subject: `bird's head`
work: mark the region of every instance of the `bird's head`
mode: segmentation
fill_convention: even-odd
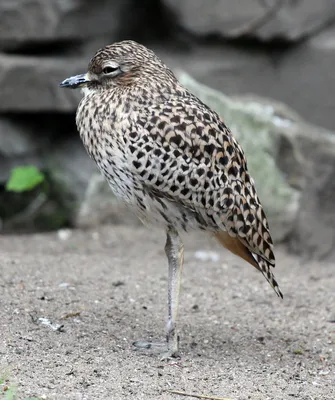
[[[76,89],[77,88],[82,88],[84,92],[96,92],[119,87],[129,87],[141,85],[147,88],[153,85],[162,86],[177,81],[173,74],[155,54],[155,53],[144,46],[133,41],[123,41],[105,47],[97,51],[88,66],[88,73],[77,75],[66,79],[60,83],[61,87]]]

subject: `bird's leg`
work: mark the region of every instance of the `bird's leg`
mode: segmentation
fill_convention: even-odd
[[[168,319],[167,326],[166,343],[160,343],[141,341],[134,342],[134,346],[143,350],[148,350],[153,351],[157,350],[162,353],[162,359],[167,359],[178,355],[179,338],[176,329],[176,323],[178,310],[180,287],[184,254],[184,246],[177,232],[174,228],[170,227],[167,230],[167,238],[165,247],[165,251],[168,259],[169,270],[168,277]]]
[[[176,324],[178,312],[180,288],[181,279],[184,255],[184,247],[177,231],[171,227],[167,230],[167,238],[165,247],[165,251],[168,259],[169,268],[168,281],[168,312],[167,335],[167,344],[168,350],[166,356],[170,357],[178,355],[179,337],[176,330]]]

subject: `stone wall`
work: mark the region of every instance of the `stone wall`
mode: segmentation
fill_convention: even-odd
[[[287,237],[296,252],[309,240],[309,249],[319,248],[321,234],[306,234],[306,223],[316,220],[320,223],[319,212],[323,212],[322,220],[330,220],[335,214],[330,200],[335,194],[330,171],[335,158],[331,133],[322,134],[323,130],[315,125],[333,130],[335,125],[334,101],[335,83],[335,0],[182,0],[1,0],[0,8],[0,219],[3,232],[22,230],[51,229],[80,222],[84,225],[100,222],[100,217],[88,218],[86,194],[92,195],[92,177],[96,170],[86,155],[77,136],[74,121],[74,113],[80,97],[80,93],[58,89],[58,83],[67,77],[85,71],[89,59],[98,48],[118,40],[134,39],[150,46],[175,70],[183,69],[200,82],[221,91],[229,96],[256,95],[285,103],[313,125],[309,130],[308,139],[300,139],[302,158],[308,160],[310,167],[306,186],[301,190],[306,192],[309,200],[305,199],[304,212],[297,215],[297,222]],[[36,210],[31,204],[31,193],[25,197],[6,193],[4,186],[14,166],[34,164],[45,172],[50,188],[47,200]],[[120,211],[112,199],[102,207],[105,221],[108,208],[109,221],[121,223]],[[326,230],[327,244],[335,241],[334,228]],[[327,145],[316,146],[319,135],[326,138]],[[322,232],[323,222],[317,231]],[[328,249],[321,254],[332,252]]]

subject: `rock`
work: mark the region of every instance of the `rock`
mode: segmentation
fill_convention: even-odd
[[[258,93],[264,95],[277,99],[288,104],[312,123],[334,130],[335,122],[334,104],[335,78],[334,70],[335,60],[335,26],[320,33],[295,49],[284,54],[278,63],[273,82],[268,82],[269,86],[264,85],[259,81],[259,89]]]
[[[78,74],[87,70],[87,59],[64,57],[39,57],[8,55],[0,54],[0,112],[40,112],[74,112],[80,100],[81,96],[80,91],[70,90],[65,90],[58,87],[59,83],[66,78],[72,75]]]
[[[208,45],[195,45],[189,51],[177,52],[173,50],[169,50],[156,47],[155,50],[168,66],[175,70],[181,69],[187,72],[197,80],[206,85],[210,86],[230,95],[252,93],[267,97],[278,88],[278,72],[275,68],[269,56],[265,52],[257,51],[251,52],[244,48],[225,45],[206,44]]]
[[[278,39],[289,41],[298,41],[328,25],[335,20],[335,0],[306,0],[302,1],[288,0],[261,1],[257,0],[230,0],[211,2],[210,8],[207,0],[164,0],[164,2],[175,14],[184,28],[197,36],[220,35],[226,38],[234,38],[242,36],[253,37],[263,41]]]
[[[215,90],[198,83],[185,73],[180,73],[179,78],[184,85],[209,106],[218,112],[225,121],[241,144],[246,154],[248,162],[248,167],[255,181],[258,193],[268,217],[274,240],[279,241],[284,239],[292,232],[299,208],[301,191],[305,184],[305,180],[301,155],[291,137],[290,132],[294,123],[294,112],[289,117],[285,115],[285,107],[280,108],[278,103],[264,103],[257,99],[232,99]]]
[[[91,2],[87,0],[2,0],[0,4],[0,48],[8,50],[25,47],[32,49],[37,43],[42,44],[61,42],[69,42],[82,41],[99,36],[108,36],[111,38],[116,35],[121,23],[120,12],[123,6],[122,1],[97,0],[93,7]]]
[[[293,134],[301,152],[305,155],[305,159],[307,183],[302,191],[298,216],[295,222],[293,231],[290,240],[290,247],[295,253],[304,255],[307,258],[312,258],[323,259],[330,258],[335,259],[335,206],[334,202],[335,196],[335,135],[334,133],[312,125],[301,123]]]

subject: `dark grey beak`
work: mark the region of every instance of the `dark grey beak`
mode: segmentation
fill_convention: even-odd
[[[87,74],[82,74],[74,76],[73,76],[62,81],[59,85],[61,87],[74,89],[85,86],[90,80],[88,79]]]

